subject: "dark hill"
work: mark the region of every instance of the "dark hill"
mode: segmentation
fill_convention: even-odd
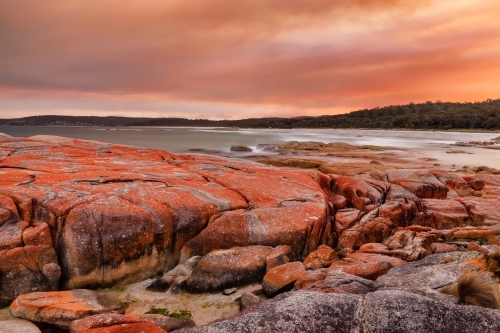
[[[222,127],[235,126],[243,128],[351,128],[390,129],[430,129],[443,130],[456,129],[495,130],[500,129],[500,99],[489,99],[483,102],[458,103],[448,102],[440,102],[412,103],[405,105],[394,105],[378,108],[361,110],[339,115],[326,115],[315,117],[273,118],[252,118],[237,120],[220,120],[173,118],[145,118],[111,117],[70,116],[36,116],[14,119],[0,119],[0,124],[17,125],[81,125],[104,126],[187,126],[210,127]]]

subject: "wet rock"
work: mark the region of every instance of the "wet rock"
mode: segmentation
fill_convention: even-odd
[[[406,264],[406,261],[396,258],[377,254],[363,253],[353,253],[344,259],[333,262],[331,266],[327,269],[334,270],[361,277],[367,279],[374,280],[378,277],[387,273],[391,268]]]
[[[262,246],[249,246],[247,247],[237,247],[227,250],[216,250],[203,257],[198,263],[190,276],[183,285],[186,290],[197,293],[211,291],[215,291],[260,281],[266,273],[266,258],[273,248]]]
[[[251,148],[243,145],[232,145],[230,149],[231,151],[246,152],[251,152],[252,150]]]
[[[250,292],[246,292],[244,293],[243,293],[239,301],[240,303],[240,311],[243,311],[251,308],[262,302],[262,299],[258,296]]]
[[[304,267],[307,269],[311,269],[313,270],[321,268],[331,266],[332,262],[338,259],[335,250],[330,247],[325,245],[320,245],[318,249],[310,253],[306,258],[303,263]]]
[[[123,311],[118,303],[102,297],[92,290],[77,289],[70,291],[48,292],[37,292],[18,296],[10,306],[10,311],[13,316],[33,321],[52,324],[62,328],[68,329],[72,321],[96,314],[107,313],[113,312],[118,313]]]
[[[320,167],[324,162],[315,160],[302,159],[296,158],[267,158],[267,159],[257,161],[260,163],[280,167],[288,167],[303,168],[308,169],[310,168],[315,169]]]
[[[287,264],[276,267],[271,270],[267,272],[262,281],[262,287],[264,292],[268,297],[272,297],[278,294],[292,289],[295,282],[301,277],[306,274],[306,271],[303,264],[300,262],[293,262]]]
[[[58,290],[61,270],[58,264],[56,253],[52,247],[44,246],[32,246],[30,245],[0,252],[0,305],[6,305],[13,301],[19,295],[37,291],[45,291]]]

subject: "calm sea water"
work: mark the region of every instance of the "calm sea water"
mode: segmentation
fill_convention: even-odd
[[[495,150],[472,147],[456,147],[452,149],[464,149],[471,154],[445,154],[453,143],[465,141],[488,141],[498,136],[494,133],[476,133],[421,131],[362,130],[317,129],[312,130],[300,129],[287,130],[277,129],[258,129],[230,131],[202,128],[157,127],[139,128],[66,127],[62,126],[0,126],[0,132],[19,137],[28,137],[36,135],[52,135],[90,140],[94,140],[141,147],[155,148],[177,153],[185,152],[191,149],[213,149],[228,153],[231,145],[245,145],[255,149],[258,144],[268,144],[295,141],[343,142],[356,145],[374,145],[400,147],[415,151],[437,159],[446,161],[450,164],[465,165],[486,165],[493,167],[500,168],[500,150]]]

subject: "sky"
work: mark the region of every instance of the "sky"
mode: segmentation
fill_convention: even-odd
[[[336,114],[373,107],[441,100],[461,102],[500,98],[500,0],[494,0],[140,0],[50,0],[0,0],[0,119],[45,114],[230,119],[277,116],[284,117]]]

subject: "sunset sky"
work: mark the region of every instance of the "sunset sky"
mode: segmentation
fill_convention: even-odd
[[[500,98],[500,0],[494,0],[209,0],[84,0],[20,1],[0,0],[0,119],[42,114],[203,118],[226,119],[272,116],[293,116],[334,114],[379,106],[441,100],[446,101],[480,101],[490,98]]]

